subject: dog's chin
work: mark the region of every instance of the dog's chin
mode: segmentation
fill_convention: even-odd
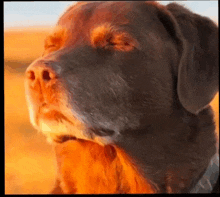
[[[32,118],[31,121],[33,125],[36,129],[44,134],[47,138],[48,142],[52,143],[53,142],[63,143],[70,140],[85,140],[100,144],[101,146],[107,145],[112,143],[112,141],[111,137],[105,136],[100,136],[95,134],[94,131],[86,127],[87,126],[74,117],[68,118],[61,113],[57,111],[53,110],[45,112],[41,112],[37,114],[36,118]]]
[[[57,139],[61,139],[61,136],[70,136],[76,138],[77,138],[88,140],[92,138],[87,134],[85,132],[83,127],[78,125],[78,126],[73,124],[63,119],[57,120],[41,118],[40,117],[37,125],[38,125],[40,131],[46,136],[48,141],[50,142],[54,142],[61,141]]]

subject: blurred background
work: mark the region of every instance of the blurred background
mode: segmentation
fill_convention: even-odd
[[[41,55],[43,51],[44,39],[56,22],[58,18],[66,9],[70,5],[77,2],[61,1],[46,1],[30,2],[26,1],[22,2],[10,2],[4,2],[4,95],[5,101],[4,105],[5,119],[5,194],[45,194],[49,192],[53,186],[56,173],[56,163],[52,145],[48,144],[45,137],[40,133],[33,129],[29,121],[29,117],[24,92],[24,74],[25,70],[30,63]],[[209,17],[217,23],[218,21],[218,1],[177,1],[181,4],[199,14]],[[219,128],[219,97],[218,93],[211,103],[214,110],[217,128]],[[162,4],[166,4],[171,1],[163,1]]]

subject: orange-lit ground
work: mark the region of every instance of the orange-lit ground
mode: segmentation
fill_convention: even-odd
[[[21,29],[6,30],[4,34],[4,56],[5,60],[4,69],[4,85],[5,107],[5,194],[39,194],[48,193],[52,187],[54,183],[56,167],[54,155],[52,148],[46,141],[45,137],[41,133],[37,133],[33,128],[29,122],[28,112],[25,100],[24,87],[24,72],[29,63],[42,54],[44,39],[49,32],[49,28],[23,28]],[[219,95],[217,95],[212,103],[215,113],[217,128],[219,128]]]

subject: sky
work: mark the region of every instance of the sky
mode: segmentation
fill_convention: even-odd
[[[15,1],[9,2],[4,2],[4,28],[16,27],[37,26],[54,26],[59,16],[66,10],[68,6],[77,2],[75,1],[34,1],[30,2],[26,1],[21,2]],[[207,16],[217,21],[218,19],[218,1],[214,0],[210,1],[177,1],[179,3],[192,10],[192,11],[201,15]],[[161,1],[159,2],[165,5],[172,1]]]

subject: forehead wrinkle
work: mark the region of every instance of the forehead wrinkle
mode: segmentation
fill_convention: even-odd
[[[96,22],[96,24],[98,24],[106,22],[111,23],[115,25],[120,24],[125,24],[129,23],[129,21],[127,17],[126,19],[126,15],[130,10],[131,6],[123,2],[105,2],[105,3],[98,5],[91,20]]]
[[[64,25],[71,27],[71,24],[75,24],[77,20],[78,21],[83,21],[90,20],[90,23],[97,23],[95,24],[106,22],[111,22],[115,24],[120,23],[127,23],[129,22],[127,18],[125,16],[131,9],[132,5],[131,3],[127,4],[123,2],[91,2],[89,3],[78,3],[70,8],[60,17],[57,24]]]
[[[82,42],[89,39],[85,38],[88,37],[88,31],[90,28],[91,23],[89,23],[91,16],[96,9],[97,5],[104,3],[102,2],[90,2],[88,3],[78,3],[70,8],[62,15],[57,24],[58,25],[68,29],[68,42],[66,42],[66,46],[69,45],[73,46],[74,45],[83,44]]]
[[[80,2],[72,6],[68,9],[66,11],[59,19],[57,23],[57,25],[66,25],[70,28],[72,23],[73,25],[77,22],[75,21],[85,21],[89,19],[92,14],[99,4],[101,4],[104,2]]]
[[[133,2],[128,3],[122,2],[92,2],[86,3],[78,3],[70,8],[62,15],[57,24],[64,27],[68,29],[69,37],[68,41],[65,44],[70,45],[86,44],[90,43],[91,39],[90,38],[90,34],[91,30],[98,26],[100,24],[107,23],[114,24],[114,26],[121,27],[119,26],[129,24],[129,19],[125,16],[133,9]]]

